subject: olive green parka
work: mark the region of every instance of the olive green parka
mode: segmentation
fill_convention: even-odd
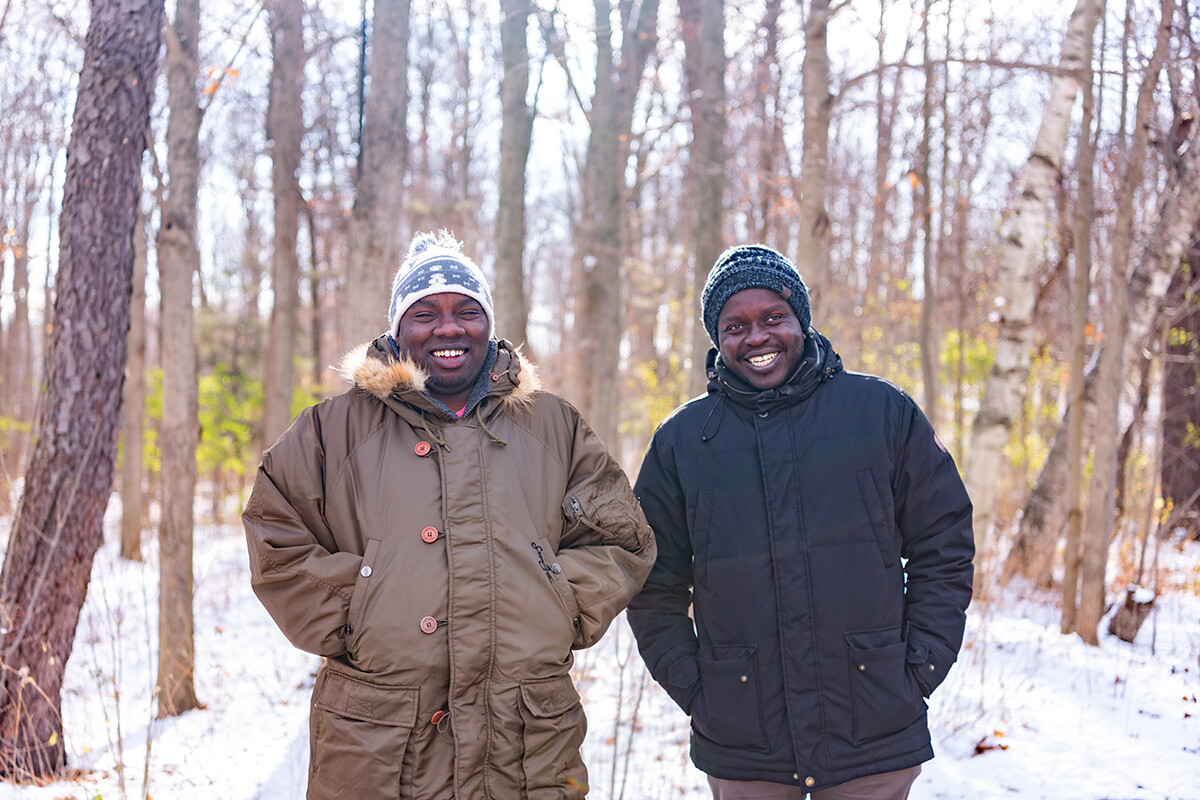
[[[655,541],[621,468],[571,405],[539,388],[535,373],[503,340],[488,371],[489,389],[458,419],[424,393],[426,374],[382,337],[349,355],[342,369],[354,388],[304,411],[264,456],[244,516],[254,591],[295,647],[325,657],[312,694],[308,798],[457,800],[579,798],[587,793],[587,773],[579,753],[587,723],[570,674],[572,650],[593,645],[641,586],[655,559]]]

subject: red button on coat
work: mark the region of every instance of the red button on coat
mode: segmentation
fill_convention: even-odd
[[[448,713],[444,710],[436,710],[431,716],[430,720],[430,724],[437,726]]]
[[[423,457],[428,455],[432,451],[432,447],[427,441],[419,441],[414,447],[414,451],[417,456]]]
[[[437,620],[431,616],[425,616],[420,622],[420,627],[423,633],[430,634],[436,631],[438,624]]]
[[[421,538],[428,543],[434,543],[439,537],[439,532],[435,527],[427,526],[421,532]]]

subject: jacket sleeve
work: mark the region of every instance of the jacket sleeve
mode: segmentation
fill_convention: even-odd
[[[567,488],[562,502],[563,524],[558,546],[557,559],[572,589],[579,612],[573,649],[581,649],[595,644],[640,588],[654,561],[655,541],[623,470],[583,419],[575,412]]]
[[[901,424],[893,489],[897,522],[902,538],[902,556],[906,559],[905,614],[908,648],[908,661],[926,697],[930,695],[945,678],[961,647],[965,626],[965,613],[972,594],[974,543],[972,527],[972,506],[954,461],[915,402],[906,396],[905,414]]]
[[[639,650],[652,676],[684,711],[689,713],[700,685],[697,663],[698,641],[694,625],[689,613],[692,601],[693,554],[686,510],[686,498],[669,458],[656,435],[643,462],[635,486],[635,492],[654,531],[658,549],[657,559],[642,591],[629,605],[627,617],[638,643]]]
[[[362,559],[358,554],[338,552],[324,516],[325,459],[317,413],[311,408],[302,413],[278,442],[264,456],[242,517],[248,543],[252,588],[287,638],[301,650],[330,658],[345,653],[345,631],[351,594]]]

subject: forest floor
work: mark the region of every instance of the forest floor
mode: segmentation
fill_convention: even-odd
[[[1058,632],[1060,612],[1051,596],[1010,588],[989,605],[970,608],[966,643],[955,669],[930,701],[936,758],[927,764],[912,793],[914,800],[1017,798],[1028,800],[1200,800],[1200,542],[1173,541],[1162,546],[1157,604],[1132,645],[1106,634],[1096,648]],[[293,800],[305,794],[308,701],[318,660],[291,647],[250,591],[244,537],[237,521],[200,527],[195,538],[195,595],[196,691],[204,707],[170,720],[155,720],[152,701],[156,664],[158,566],[156,548],[147,545],[144,563],[120,561],[115,540],[120,501],[114,499],[109,511],[109,540],[97,554],[90,588],[67,669],[63,701],[65,736],[73,777],[44,786],[0,784],[0,800],[124,800],[130,798],[205,800]],[[584,755],[590,771],[592,799],[695,800],[708,797],[705,779],[687,760],[687,719],[646,675],[622,616],[598,646],[578,654],[575,671],[590,722]]]

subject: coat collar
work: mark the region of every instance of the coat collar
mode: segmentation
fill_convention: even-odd
[[[345,356],[337,370],[347,383],[370,394],[390,406],[399,401],[420,411],[434,414],[449,421],[458,419],[426,392],[428,373],[406,355],[395,350],[385,334],[371,342],[359,346]],[[533,403],[534,395],[541,387],[535,366],[530,362],[522,360],[516,347],[506,340],[493,340],[497,353],[485,366],[487,388],[473,395],[471,411],[485,398],[497,398],[496,408],[513,411],[529,407]]]
[[[812,395],[818,387],[843,368],[841,359],[828,340],[811,326],[805,335],[804,354],[794,374],[780,385],[766,390],[758,390],[741,379],[723,363],[717,348],[711,348],[707,358],[706,375],[708,379],[708,393],[718,394],[741,406],[762,412],[802,402]]]

